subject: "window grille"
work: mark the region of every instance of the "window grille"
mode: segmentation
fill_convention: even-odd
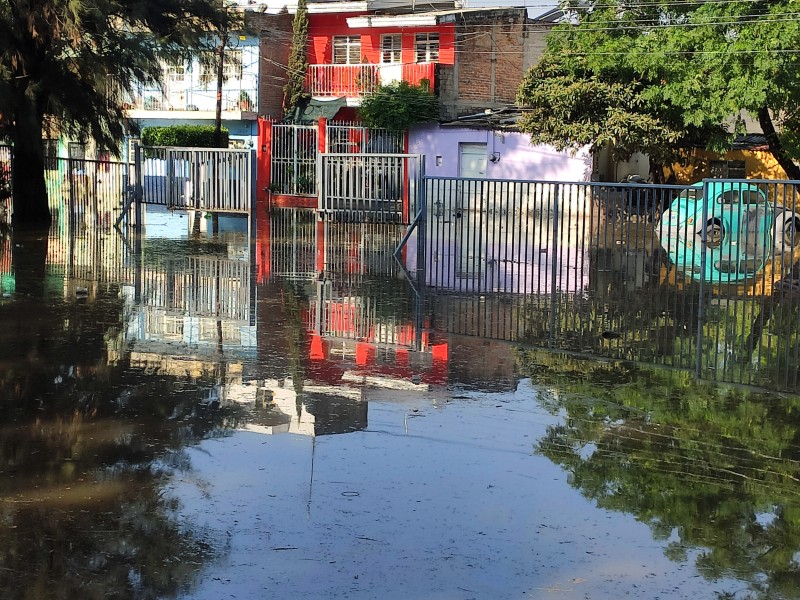
[[[416,35],[416,62],[438,62],[439,58],[439,33],[423,33]]]
[[[333,41],[333,64],[360,64],[361,60],[361,40],[360,36],[334,36]]]
[[[381,40],[381,63],[401,63],[402,37],[400,34],[391,34],[389,35],[382,35]]]

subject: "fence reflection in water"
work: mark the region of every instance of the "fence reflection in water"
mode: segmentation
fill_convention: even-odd
[[[800,220],[795,211],[797,191],[793,182],[709,180],[695,187],[640,184],[577,184],[426,178],[426,210],[425,250],[412,253],[425,263],[410,265],[432,290],[450,292],[433,300],[449,331],[521,341],[545,347],[691,369],[704,378],[796,389],[799,351],[797,273]]]

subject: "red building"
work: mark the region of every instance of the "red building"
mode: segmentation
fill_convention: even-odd
[[[448,12],[412,12],[412,5],[394,8],[394,14],[378,14],[375,2],[329,2],[309,4],[309,68],[306,78],[306,90],[316,99],[347,97],[349,106],[357,106],[362,96],[373,91],[379,85],[402,80],[417,85],[426,79],[432,91],[436,90],[438,65],[453,65],[455,61],[455,24],[453,19],[444,18]]]

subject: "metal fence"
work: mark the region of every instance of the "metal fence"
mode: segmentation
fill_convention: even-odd
[[[317,169],[317,162],[320,149],[320,135],[324,140],[324,152],[335,154],[381,154],[386,155],[399,154],[405,151],[406,133],[378,129],[370,129],[354,122],[338,121],[312,125],[284,124],[272,123],[270,155],[270,176],[269,189],[274,194],[300,195],[313,196],[318,195],[320,181]]]
[[[327,123],[325,139],[326,145],[325,152],[337,154],[359,153],[374,154],[380,153],[389,154],[397,154],[405,152],[406,133],[401,131],[392,131],[384,129],[371,129],[355,122],[348,122],[337,121]]]
[[[318,156],[317,177],[319,184],[318,209],[332,217],[352,220],[400,223],[407,219],[407,208],[415,197],[421,183],[421,156],[406,154],[338,154],[329,153]]]
[[[319,143],[318,125],[272,124],[272,138],[270,152],[271,169],[270,192],[277,194],[304,195],[314,196],[316,192],[315,170]]]
[[[56,157],[46,157],[45,179],[51,213],[53,217],[54,226],[66,231],[72,231],[87,227],[106,229],[111,228],[122,209],[124,201],[130,192],[132,180],[132,173],[129,164],[116,161],[79,159]]]
[[[637,184],[553,183],[426,178],[423,225],[407,240],[407,264],[441,312],[436,320],[455,332],[526,342],[541,347],[689,369],[704,378],[796,390],[800,352],[800,216],[797,211],[798,182],[707,180],[696,186],[658,186]]]
[[[253,151],[228,149],[144,147],[143,151],[142,174],[143,203],[163,205],[171,209],[193,209],[214,212],[239,213],[247,214],[251,210],[254,186],[255,168]]]
[[[10,224],[11,208],[11,184],[12,162],[13,154],[10,146],[0,144],[0,224]]]

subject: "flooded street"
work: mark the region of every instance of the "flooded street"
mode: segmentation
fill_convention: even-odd
[[[143,240],[111,231],[54,232],[47,241],[5,237],[0,245],[1,289],[0,581],[6,598],[186,598],[416,598],[433,599],[800,598],[800,398],[795,393],[797,365],[780,341],[781,319],[792,324],[797,306],[785,300],[752,342],[753,314],[768,305],[750,300],[694,297],[679,286],[667,287],[648,248],[560,249],[563,260],[506,279],[547,280],[542,294],[475,293],[432,269],[427,287],[415,285],[391,257],[403,232],[398,226],[323,223],[296,213],[272,217],[267,234],[248,244],[242,223],[223,223],[219,236],[182,236],[186,217],[153,214]],[[471,267],[474,255],[440,245],[447,261]],[[739,356],[743,336],[751,346],[746,361]]]

